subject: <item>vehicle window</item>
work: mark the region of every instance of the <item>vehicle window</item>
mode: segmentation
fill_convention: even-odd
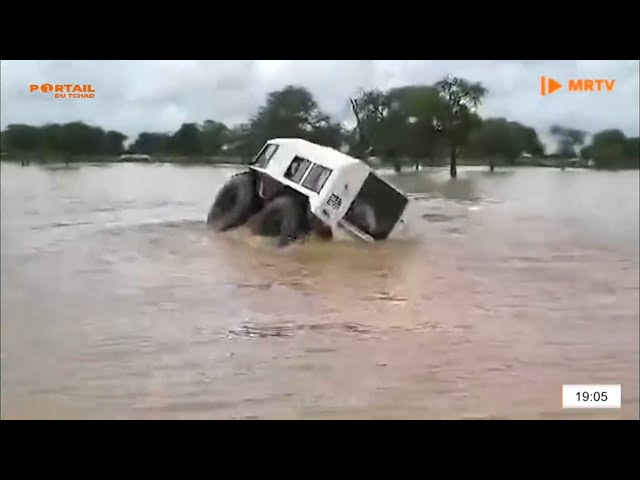
[[[311,164],[309,160],[296,156],[291,162],[285,174],[285,178],[289,179],[296,183],[300,183],[301,180]]]
[[[324,185],[331,174],[332,170],[322,166],[318,165],[314,165],[305,179],[302,185],[306,188],[315,192],[318,193],[321,191]]]
[[[280,146],[273,144],[267,144],[262,150],[254,162],[254,166],[255,165],[262,168],[266,168],[269,162]]]

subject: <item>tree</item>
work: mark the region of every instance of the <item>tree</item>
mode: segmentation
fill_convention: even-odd
[[[211,120],[206,120],[200,128],[201,132],[202,149],[204,154],[209,155],[216,155],[221,152],[229,137],[229,128],[223,123]]]
[[[352,136],[353,143],[350,149],[351,154],[366,161],[367,157],[371,154],[387,153],[394,150],[394,146],[389,134],[390,125],[387,121],[390,110],[390,101],[388,96],[380,90],[374,89],[364,91],[355,98],[350,98],[351,107],[356,119],[355,135]]]
[[[481,120],[476,112],[488,90],[480,83],[473,83],[465,79],[448,76],[435,84],[438,89],[443,102],[436,117],[436,123],[440,125],[450,147],[450,174],[452,178],[457,177],[457,152],[467,141],[472,130],[481,125]]]
[[[140,133],[135,141],[130,148],[133,152],[152,156],[162,153],[167,153],[171,136],[165,133],[143,132]]]
[[[515,126],[517,131],[516,135],[518,136],[520,145],[521,145],[523,153],[527,153],[533,156],[544,156],[545,150],[543,143],[540,140],[536,131],[534,128],[519,124],[518,122],[511,122],[511,124]]]
[[[20,151],[35,151],[41,144],[41,136],[38,127],[21,124],[10,124],[5,132],[6,138],[5,142],[7,148]]]
[[[202,141],[200,129],[196,123],[184,123],[171,137],[169,143],[169,148],[172,153],[187,155],[198,155],[202,154]]]
[[[415,165],[416,171],[424,159],[432,159],[439,154],[442,146],[442,127],[438,121],[438,115],[445,107],[439,91],[436,87],[427,85],[414,85],[392,89],[388,93],[391,106],[390,119],[395,119],[392,135],[401,145],[397,150],[404,154],[415,159]]]
[[[58,124],[48,124],[40,127],[41,143],[42,143],[41,147],[44,152],[49,152],[57,154],[62,154],[66,153],[63,138],[63,126]]]
[[[577,157],[576,148],[582,146],[584,143],[587,132],[581,130],[569,128],[558,125],[553,125],[550,130],[551,135],[557,139],[558,143],[557,154],[562,158],[572,158]]]
[[[346,133],[341,124],[327,121],[315,127],[312,131],[310,137],[314,142],[323,145],[333,148],[340,149],[345,139]]]
[[[58,132],[60,146],[65,153],[72,156],[100,154],[104,152],[104,140],[105,132],[99,127],[90,126],[82,122],[73,122],[62,125]]]
[[[3,133],[3,149],[10,149],[17,152],[36,153],[46,158],[49,155],[77,156],[82,155],[114,155],[120,153],[123,149],[123,143],[127,137],[121,133],[116,131],[105,132],[102,128],[88,125],[82,122],[72,122],[65,124],[48,124],[38,127],[26,125],[9,125]]]
[[[342,129],[336,124],[331,122],[330,117],[320,109],[318,104],[311,93],[303,87],[290,85],[280,90],[269,93],[265,104],[259,110],[249,123],[249,129],[250,143],[257,149],[269,139],[279,137],[296,137],[338,148],[343,139],[337,138]]]
[[[625,168],[633,165],[633,163],[627,154],[630,150],[628,140],[622,131],[615,129],[608,129],[597,133],[593,136],[590,148],[590,152],[595,164],[596,168],[609,169]]]
[[[626,138],[623,132],[617,129],[607,129],[597,133],[592,137],[591,144],[583,148],[580,153],[583,159],[593,160],[596,168],[603,169],[636,169],[640,168],[640,140],[638,137]]]
[[[236,155],[245,161],[257,154],[259,147],[255,142],[251,135],[251,126],[248,122],[231,127],[227,135],[227,140],[223,148],[226,154]]]
[[[640,160],[640,137],[633,137],[627,139],[625,146],[625,154],[629,161],[630,166],[634,168],[639,168]]]
[[[121,154],[124,150],[124,142],[128,137],[120,132],[114,131],[108,131],[106,134],[104,144],[104,153],[110,155],[117,155]]]
[[[592,157],[592,145],[588,145],[580,149],[580,157],[584,160],[590,160]]]
[[[528,127],[517,122],[509,121],[505,118],[490,118],[483,121],[481,126],[472,132],[464,152],[473,157],[489,159],[489,170],[493,171],[495,167],[495,159],[500,158],[507,164],[513,164],[518,157],[524,153],[535,155],[540,155],[544,153],[544,148],[537,135],[535,129]]]
[[[436,87],[424,85],[416,85],[391,89],[385,92],[373,89],[362,92],[358,97],[350,99],[353,112],[357,122],[356,131],[352,138],[352,150],[356,156],[363,158],[369,153],[375,153],[394,166],[397,172],[401,169],[400,156],[407,156],[415,159],[415,168],[419,168],[422,159],[431,158],[437,154],[441,129],[436,119],[443,102]]]
[[[509,122],[504,118],[486,119],[480,127],[471,133],[469,139],[465,152],[473,156],[488,159],[490,170],[494,171],[496,158],[501,158],[507,163],[511,163],[522,153],[523,149],[522,142],[518,135],[520,133],[516,126]]]

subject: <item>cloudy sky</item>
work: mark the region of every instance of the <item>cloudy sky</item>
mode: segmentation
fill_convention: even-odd
[[[207,119],[222,121],[230,125],[247,120],[264,101],[267,92],[292,84],[303,85],[313,93],[323,109],[339,120],[352,122],[347,98],[364,88],[376,87],[381,89],[410,84],[430,84],[449,74],[483,82],[490,90],[481,111],[482,116],[503,116],[535,127],[544,141],[550,144],[546,133],[553,122],[593,132],[607,128],[620,128],[628,136],[639,136],[639,61],[505,61],[404,61],[345,60],[131,61],[2,61],[0,76],[1,128],[13,123],[43,124],[52,122],[61,123],[79,120],[108,129],[116,129],[133,138],[142,131],[175,131],[183,122],[201,122]],[[56,99],[51,95],[30,93],[29,84],[91,84],[96,92],[94,99]],[[568,79],[615,79],[613,92],[567,92]],[[540,95],[540,75],[552,77],[565,86],[560,91],[544,97]]]

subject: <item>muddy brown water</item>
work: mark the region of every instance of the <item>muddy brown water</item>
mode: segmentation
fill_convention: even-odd
[[[638,418],[639,336],[639,172],[604,172],[539,169],[502,170],[492,175],[482,169],[463,169],[455,182],[448,179],[446,169],[388,176],[416,197],[420,211],[411,237],[370,246],[340,238],[330,243],[312,239],[282,251],[242,230],[220,235],[205,228],[204,219],[216,190],[235,169],[162,165],[86,165],[64,168],[1,164],[1,418],[203,419],[354,418],[448,419],[481,418]],[[560,385],[607,383],[622,384],[621,410],[562,410]]]

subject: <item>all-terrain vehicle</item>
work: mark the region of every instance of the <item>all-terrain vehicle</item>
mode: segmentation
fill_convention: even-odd
[[[257,235],[277,237],[279,246],[284,246],[312,232],[324,237],[331,237],[336,229],[343,229],[360,240],[371,242],[387,239],[403,232],[407,222],[406,214],[410,199],[393,185],[378,176],[375,171],[364,162],[334,149],[296,138],[280,138],[267,141],[246,171],[235,175],[219,191],[207,216],[207,224],[221,231],[230,230],[249,222],[252,232]]]

